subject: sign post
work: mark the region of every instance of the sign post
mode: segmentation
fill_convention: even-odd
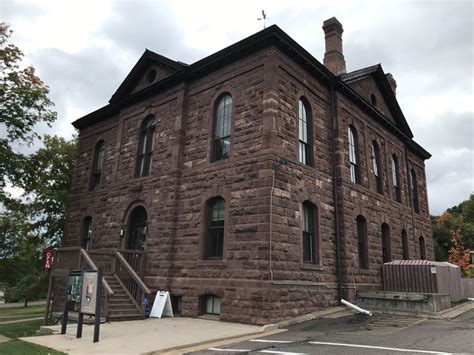
[[[49,247],[43,251],[42,265],[47,271],[47,277],[49,281],[48,285],[48,289],[47,300],[44,316],[43,323],[46,326],[48,322],[50,311],[51,304],[52,284],[51,270],[53,266],[54,260],[55,251],[53,248]]]
[[[83,319],[84,314],[94,315],[94,331],[93,342],[99,342],[100,321],[101,297],[102,293],[102,270],[100,267],[97,271],[84,271],[83,276],[80,311],[78,319],[78,325],[76,337],[81,338],[82,337]]]

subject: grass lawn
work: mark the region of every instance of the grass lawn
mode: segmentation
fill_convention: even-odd
[[[39,313],[35,314],[32,314],[16,316],[4,317],[0,317],[0,323],[2,322],[19,320],[26,319],[37,318],[43,316],[43,314]]]
[[[3,317],[19,315],[43,314],[44,314],[45,309],[45,305],[39,305],[37,306],[22,307],[10,308],[0,308],[0,317]]]
[[[34,320],[24,321],[7,324],[0,324],[0,334],[1,334],[9,338],[17,338],[27,336],[31,336],[36,334],[36,330],[40,330],[39,329],[43,322],[42,318],[37,320]]]
[[[0,354],[3,355],[3,354],[28,355],[34,354],[37,355],[60,355],[65,353],[54,350],[53,349],[26,342],[19,340],[15,339],[4,343],[0,343]]]

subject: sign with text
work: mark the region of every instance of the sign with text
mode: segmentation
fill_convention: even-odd
[[[42,264],[45,269],[52,269],[54,261],[54,256],[55,252],[54,248],[49,247],[43,251]]]
[[[163,316],[168,316],[173,317],[173,313],[170,296],[168,291],[158,291],[155,298],[152,309],[150,313],[150,317],[155,317],[160,318]]]
[[[82,285],[81,304],[81,312],[87,314],[91,315],[95,315],[96,307],[96,302],[100,302],[100,300],[97,300],[97,296],[98,278],[97,271],[85,271],[83,275]]]

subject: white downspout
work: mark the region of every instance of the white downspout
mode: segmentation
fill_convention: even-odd
[[[372,316],[372,312],[363,309],[343,299],[341,299],[341,303],[363,314],[368,316]]]

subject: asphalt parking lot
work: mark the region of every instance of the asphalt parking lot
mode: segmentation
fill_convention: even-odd
[[[212,347],[191,354],[259,354],[263,353],[278,354],[396,354],[404,353],[409,354],[474,353],[474,309],[454,319],[429,319],[412,316],[378,314],[368,317],[357,314],[336,318],[322,318],[306,322],[289,327],[287,331],[269,336],[264,336],[243,342],[230,344],[219,347]]]

